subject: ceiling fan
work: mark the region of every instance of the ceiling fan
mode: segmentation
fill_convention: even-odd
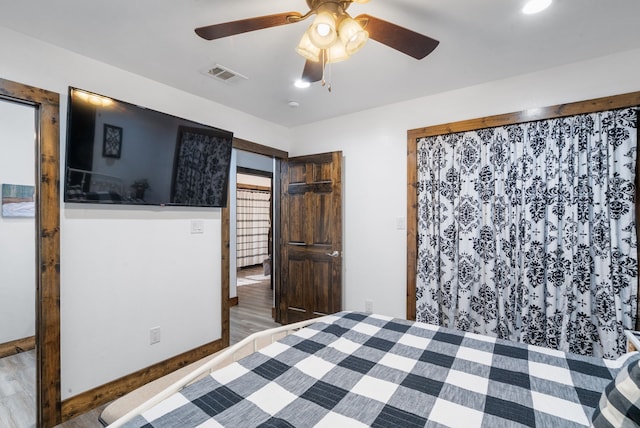
[[[351,3],[366,3],[370,0],[306,0],[309,9],[308,13],[288,12],[251,18],[201,27],[194,29],[197,35],[207,40],[213,40],[253,31],[299,22],[316,15],[314,20],[302,37],[296,49],[299,54],[306,58],[302,79],[310,83],[323,80],[325,65],[344,60],[359,50],[370,38],[417,59],[422,59],[438,47],[439,41],[408,29],[367,14],[362,14],[353,18],[346,12]]]

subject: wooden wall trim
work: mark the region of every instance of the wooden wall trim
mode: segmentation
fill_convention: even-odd
[[[62,401],[62,421],[66,421],[96,408],[120,397],[150,382],[225,348],[221,339],[209,343],[135,372]]]
[[[230,296],[230,210],[230,192],[227,192],[227,205],[222,209],[221,218],[221,306],[221,315],[222,341],[224,348],[230,345],[230,309],[231,305]]]
[[[491,127],[505,126],[525,122],[550,119],[575,115],[628,107],[640,106],[640,92],[635,92],[558,105],[499,115],[485,117],[414,129],[407,131],[407,297],[407,319],[416,320],[416,286],[418,233],[417,228],[418,217],[417,208],[417,139],[439,135],[476,130]],[[636,215],[640,208],[640,198],[636,196]],[[638,305],[638,315],[640,318],[640,305]]]
[[[576,115],[640,105],[640,91],[619,95],[599,98],[590,100],[539,108],[535,108],[523,111],[479,118],[409,130],[408,135],[409,139],[463,132],[486,128],[503,126],[514,124]]]
[[[35,336],[30,336],[32,337],[23,338],[0,344],[0,358],[13,355],[30,350],[35,349],[36,341]]]
[[[262,145],[238,138],[234,137],[233,142],[233,148],[249,152],[267,156],[282,159],[288,159],[288,152],[284,151],[274,148]]]
[[[37,364],[40,371],[37,391],[40,404],[39,426],[54,426],[60,419],[61,392],[60,387],[60,226],[59,163],[60,152],[59,135],[59,95],[47,92],[41,99],[39,106],[39,126],[40,148],[39,170],[40,182],[36,193],[39,206],[37,223],[40,234],[38,238],[38,268],[40,272],[40,278],[37,294],[36,325]]]
[[[36,173],[36,267],[36,374],[37,426],[47,428],[57,425],[60,420],[60,312],[59,305],[60,279],[59,172],[59,94],[49,91],[0,78],[0,98],[12,100],[34,106],[36,110],[37,140],[35,165]]]
[[[413,145],[410,138],[407,150],[407,252],[407,283],[406,306],[408,320],[415,320],[416,316],[416,286],[417,264],[417,249],[418,245],[417,238],[417,158],[417,145],[415,137]]]

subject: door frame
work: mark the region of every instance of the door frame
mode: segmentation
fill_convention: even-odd
[[[222,342],[224,347],[229,346],[230,338],[230,302],[229,298],[230,284],[230,263],[231,259],[230,248],[230,198],[228,197],[226,207],[222,207],[221,218],[221,242],[221,303],[222,323],[221,330]],[[289,157],[288,152],[259,144],[246,140],[234,137],[232,147],[235,149],[253,153],[270,157],[276,159],[276,164],[274,170],[274,178],[279,170],[281,161],[286,161]],[[272,227],[272,238],[274,243],[279,242],[279,228],[274,220]],[[279,257],[280,248],[276,243],[271,266],[275,266],[275,262]],[[274,294],[279,288],[280,277],[275,275],[274,288]],[[274,200],[274,211],[279,212],[279,201]]]
[[[42,89],[0,78],[0,99],[22,103],[34,107],[36,116],[35,166],[36,232],[36,300],[35,304],[36,318],[36,380],[37,426],[47,428],[60,424],[61,412],[60,366],[60,217],[59,174],[60,143],[59,130],[59,94]]]

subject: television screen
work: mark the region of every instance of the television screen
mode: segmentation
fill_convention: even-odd
[[[218,207],[226,206],[233,133],[75,88],[70,87],[67,129],[66,162],[64,185],[64,201],[84,203]]]

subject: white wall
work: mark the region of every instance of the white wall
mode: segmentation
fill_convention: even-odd
[[[7,217],[0,216],[0,343],[35,336],[35,293],[36,289],[35,274],[35,218]],[[35,111],[33,107],[6,101],[0,101],[0,184],[16,184],[34,186],[35,174],[34,166],[35,158]]]
[[[342,150],[344,157],[344,267],[344,308],[350,310],[364,310],[365,299],[373,299],[375,312],[404,318],[406,314],[406,230],[397,230],[397,218],[406,218],[407,175],[406,170],[407,130],[468,119],[636,91],[640,90],[640,49],[584,62],[440,94],[295,128],[290,156],[295,156],[320,152]]]
[[[216,339],[220,338],[220,244],[221,209],[99,206],[61,203],[61,377],[62,399],[67,398]],[[51,46],[0,27],[0,77],[61,93],[61,173],[64,165],[67,94],[68,86],[77,87],[234,132],[240,138],[288,151],[290,130],[254,117],[76,54]],[[149,345],[149,328],[161,326],[161,343]],[[190,235],[191,219],[203,220],[204,234]]]

